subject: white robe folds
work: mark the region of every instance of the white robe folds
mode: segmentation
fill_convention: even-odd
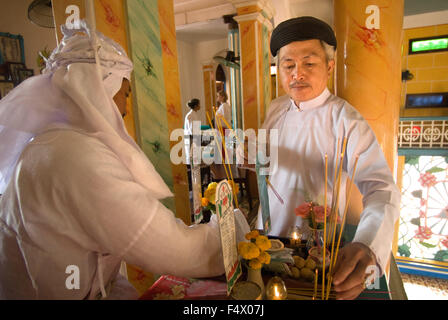
[[[231,125],[232,117],[231,112],[231,107],[229,103],[225,102],[221,104],[216,112],[217,115],[221,115],[226,120],[229,125]],[[224,128],[227,128],[227,126],[222,120],[222,123],[221,123]]]
[[[73,130],[56,129],[39,135],[26,147],[19,160],[12,179],[0,200],[0,299],[69,299],[98,298],[102,286],[107,287],[116,276],[122,260],[157,274],[169,274],[192,277],[215,276],[225,273],[218,227],[215,219],[208,224],[188,226],[178,219],[154,197],[149,190],[135,180],[131,173],[112,150],[94,136]],[[69,278],[72,273],[70,266],[79,267],[79,289],[68,289],[65,282],[73,283]]]
[[[321,95],[312,100],[301,103],[298,107],[287,95],[272,101],[263,129],[277,129],[279,137],[278,146],[278,157],[270,162],[271,169],[277,167],[275,172],[270,176],[270,181],[286,204],[281,204],[269,187],[268,191],[272,228],[270,234],[286,237],[289,227],[296,225],[301,226],[303,220],[295,215],[294,208],[304,202],[306,194],[313,200],[323,205],[325,185],[325,154],[328,154],[328,176],[327,199],[329,206],[331,202],[331,191],[335,185],[334,180],[336,150],[338,140],[347,137],[347,147],[343,169],[344,173],[340,189],[339,210],[341,216],[344,210],[345,202],[346,178],[352,176],[355,158],[358,154],[359,158],[356,172],[355,183],[363,195],[363,212],[353,241],[365,244],[373,251],[383,272],[389,259],[394,231],[394,224],[399,215],[400,193],[394,181],[382,151],[371,128],[359,113],[345,101],[333,95],[326,89]],[[257,227],[262,230],[261,211],[259,213]]]

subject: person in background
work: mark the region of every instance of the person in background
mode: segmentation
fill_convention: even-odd
[[[137,298],[137,293],[129,283],[124,284],[118,273],[122,259],[155,274],[168,274],[190,277],[218,276],[225,272],[216,214],[208,224],[187,226],[162,204],[160,200],[174,196],[143,152],[126,131],[122,117],[125,111],[126,97],[129,93],[129,81],[133,65],[122,48],[109,38],[90,30],[83,21],[80,30],[63,29],[64,38],[49,58],[44,74],[29,78],[8,94],[0,103],[0,191],[3,195],[0,199],[0,299],[68,299]],[[236,213],[234,217],[244,223],[244,217]]]
[[[227,123],[227,124],[231,125],[232,123],[231,107],[227,101],[228,101],[228,97],[227,93],[223,90],[222,90],[217,93],[217,101],[219,104],[219,106],[216,112],[216,114],[217,118],[222,117],[224,118]],[[221,120],[219,123],[222,125],[223,129],[231,129],[233,128],[228,128],[225,122]]]
[[[201,123],[201,119],[198,111],[201,109],[200,103],[200,99],[194,98],[187,102],[187,106],[191,109],[185,116],[184,130],[185,142],[185,152],[187,164],[191,164],[191,157],[192,153],[191,151],[193,139],[193,122],[197,122]],[[200,124],[199,127],[200,129]]]

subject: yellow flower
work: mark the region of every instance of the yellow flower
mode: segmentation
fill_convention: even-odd
[[[209,184],[207,188],[204,192],[204,197],[208,199],[210,203],[215,204],[215,196],[216,192],[217,184],[216,182],[213,182]]]
[[[239,188],[238,184],[236,184],[233,180],[229,180],[228,182],[235,194],[238,194],[239,192]]]
[[[204,208],[205,207],[209,204],[209,200],[208,199],[204,197],[205,198],[201,198],[201,204]]]
[[[257,259],[261,262],[259,263],[266,264],[270,264],[271,258],[271,256],[266,252],[261,252],[261,253]]]
[[[259,236],[259,232],[256,230],[254,230],[250,232],[245,235],[245,238],[248,240],[254,239],[258,237]]]
[[[238,251],[239,253],[243,258],[248,260],[251,259],[255,258],[259,256],[260,252],[259,248],[254,244],[250,242],[240,242],[238,245]]]
[[[260,269],[262,267],[262,263],[257,259],[253,259],[249,261],[249,267],[253,269]]]
[[[261,236],[261,235],[257,237],[256,236],[255,242],[258,247],[263,251],[267,250],[271,248],[271,243],[269,239],[265,236]]]

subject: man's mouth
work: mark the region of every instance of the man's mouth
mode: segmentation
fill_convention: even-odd
[[[294,84],[289,86],[291,87],[289,88],[294,89],[301,89],[309,87],[309,85],[305,84]]]

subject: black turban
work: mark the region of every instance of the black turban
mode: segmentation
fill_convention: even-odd
[[[273,30],[270,45],[272,56],[275,56],[280,48],[292,42],[315,39],[321,40],[336,48],[337,44],[336,38],[333,30],[327,23],[311,16],[305,16],[301,17],[293,18],[282,22]]]

